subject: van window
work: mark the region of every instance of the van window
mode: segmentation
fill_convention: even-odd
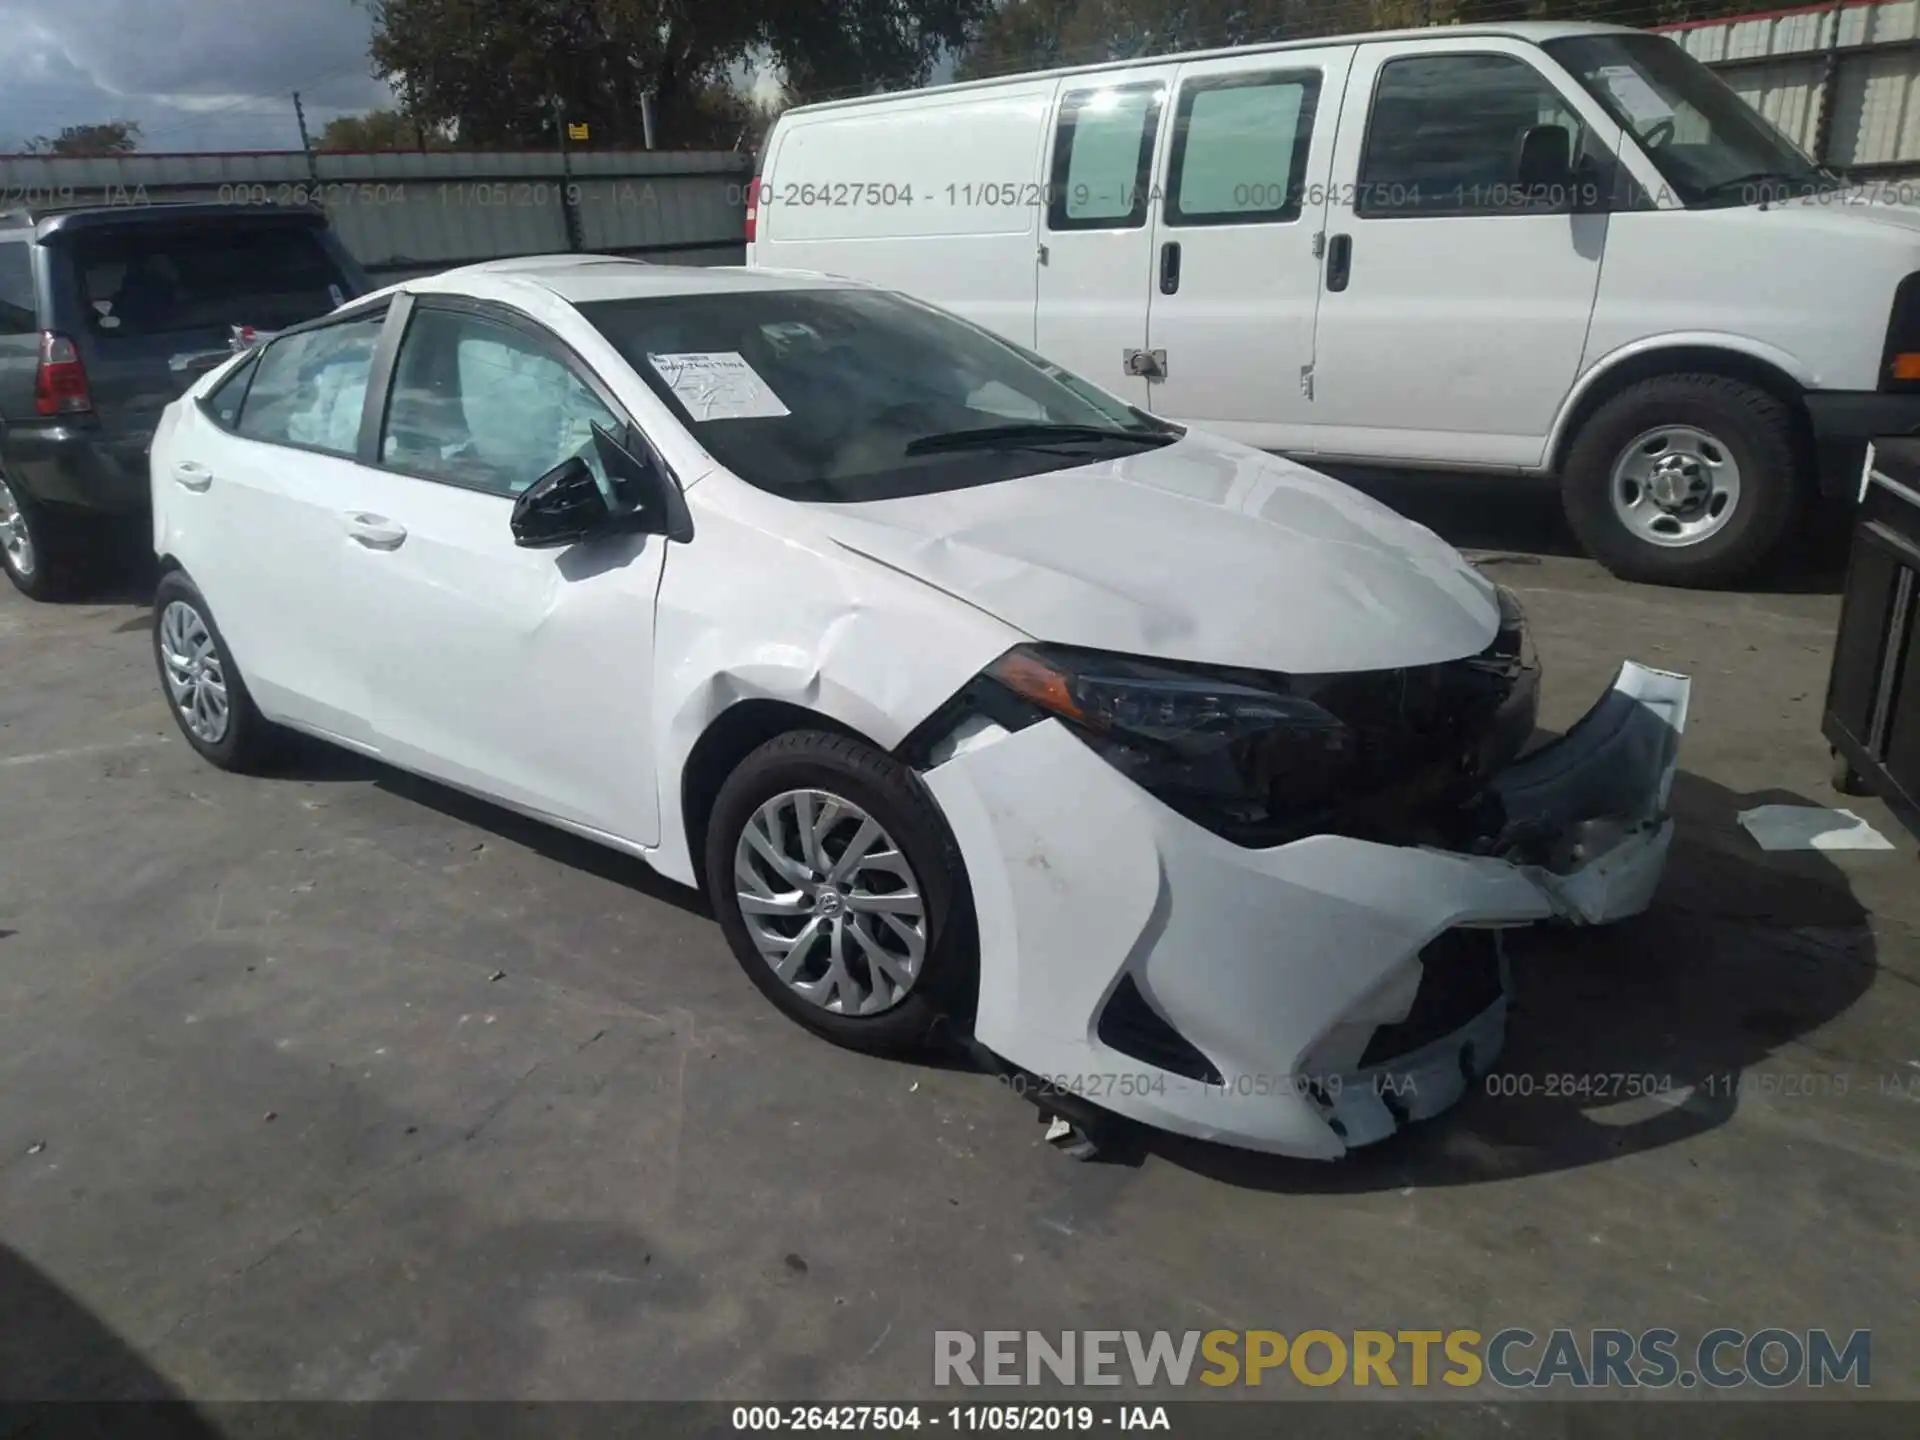
[[[1063,99],[1056,135],[1048,223],[1054,231],[1138,228],[1145,225],[1153,150],[1164,91],[1155,83],[1071,92]]]
[[[1565,207],[1565,196],[1545,205],[1517,183],[1522,140],[1531,127],[1555,124],[1568,130],[1570,154],[1578,154],[1584,140],[1581,122],[1564,97],[1539,71],[1516,57],[1490,54],[1449,54],[1396,59],[1382,67],[1375,90],[1355,200],[1355,212],[1364,217],[1524,214]]]
[[[303,224],[131,224],[75,237],[72,254],[92,335],[107,341],[199,330],[224,332],[235,324],[273,331],[324,315],[350,298],[353,288],[332,261],[316,230]]]
[[[0,334],[24,334],[36,332],[38,327],[30,246],[25,242],[0,243]]]
[[[1707,208],[1753,204],[1765,199],[1814,194],[1838,187],[1838,179],[1815,165],[1719,77],[1663,35],[1605,33],[1546,42],[1544,46],[1635,139],[1686,206]]]
[[[1293,221],[1300,212],[1301,191],[1319,87],[1317,72],[1295,72],[1287,74],[1234,75],[1193,81],[1183,84],[1176,115],[1173,154],[1169,174],[1166,218],[1173,226]]]
[[[362,412],[374,353],[386,315],[378,314],[291,334],[272,341],[260,355],[239,415],[237,432],[251,439],[299,446],[351,458],[357,451]]]

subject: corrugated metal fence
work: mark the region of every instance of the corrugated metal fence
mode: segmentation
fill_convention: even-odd
[[[498,257],[575,250],[623,254],[693,264],[743,264],[744,191],[751,177],[751,156],[730,152],[452,152],[307,155],[298,151],[241,154],[145,155],[95,159],[0,156],[0,210],[76,204],[143,204],[185,200],[287,205],[323,203],[347,247],[376,278],[389,280]]]
[[[1753,14],[1664,28],[1664,32],[1713,69],[1770,120],[1823,163],[1860,179],[1920,175],[1920,0],[1847,0],[1843,3]]]

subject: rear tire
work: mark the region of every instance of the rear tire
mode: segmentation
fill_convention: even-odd
[[[1793,410],[1776,395],[1728,376],[1700,373],[1658,376],[1630,386],[1600,406],[1581,426],[1566,456],[1561,487],[1567,521],[1589,554],[1620,578],[1674,586],[1721,587],[1746,579],[1775,557],[1801,510],[1808,489],[1804,453]]]
[[[852,736],[802,730],[777,736],[748,755],[722,785],[713,808],[705,846],[705,875],[711,903],[734,954],[751,981],[782,1011],[808,1029],[843,1046],[874,1053],[904,1053],[926,1046],[945,1023],[968,1024],[978,987],[973,906],[960,854],[943,817],[911,769]],[[801,836],[801,815],[811,816],[820,841],[810,852]],[[748,839],[750,825],[779,857]]]
[[[183,572],[171,571],[160,580],[154,601],[153,646],[163,695],[184,738],[204,759],[224,770],[252,774],[264,768],[278,748],[281,732],[260,714],[202,595]]]
[[[17,590],[28,598],[43,602],[64,598],[76,592],[85,577],[84,548],[78,526],[29,498],[19,487],[0,474],[0,567]]]

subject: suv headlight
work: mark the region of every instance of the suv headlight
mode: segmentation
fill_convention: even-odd
[[[1348,726],[1313,700],[1221,672],[1048,645],[1028,645],[1010,651],[985,672],[991,680],[1064,721],[1108,761],[1166,804],[1214,828],[1259,825],[1293,812],[1313,810],[1338,791],[1353,756],[1356,741]]]

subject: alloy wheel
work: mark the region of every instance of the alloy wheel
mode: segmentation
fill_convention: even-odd
[[[760,955],[787,988],[828,1012],[849,1016],[876,1016],[903,1002],[919,977],[927,949],[927,910],[922,888],[904,854],[881,824],[851,801],[819,789],[786,791],[767,800],[752,814],[735,847],[735,894],[747,932]]]
[[[183,723],[194,736],[205,743],[217,745],[225,738],[230,722],[230,706],[226,675],[210,627],[192,604],[178,599],[170,601],[162,612],[160,627],[160,649],[168,691]]]
[[[34,574],[37,561],[28,521],[15,496],[4,479],[0,479],[0,552],[4,552],[8,566],[25,581]]]
[[[1645,431],[1622,449],[1610,476],[1610,493],[1615,515],[1636,538],[1665,549],[1697,545],[1725,527],[1738,507],[1741,488],[1740,468],[1725,444],[1712,434],[1692,426],[1670,425]]]

